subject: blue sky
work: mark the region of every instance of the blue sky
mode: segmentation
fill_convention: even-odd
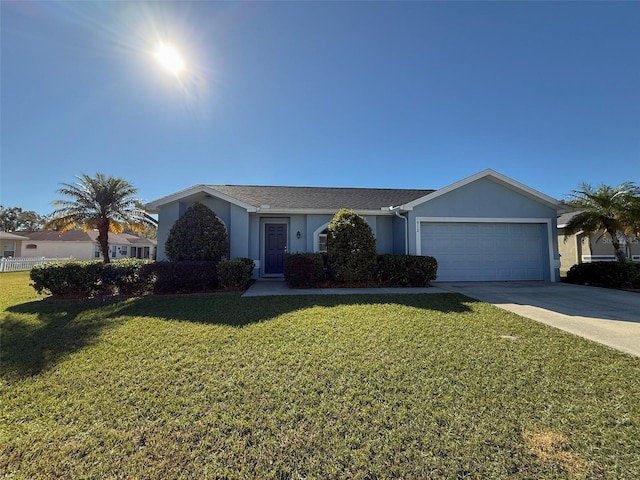
[[[489,167],[558,199],[563,197],[582,182],[615,184],[640,180],[640,2],[146,2],[3,2],[0,7],[1,37],[0,204],[49,214],[61,182],[74,182],[76,174],[101,172],[124,178],[137,187],[146,202],[199,183],[385,187],[394,188],[440,188]],[[188,70],[177,78],[161,70],[151,54],[158,40],[173,43],[184,55]]]

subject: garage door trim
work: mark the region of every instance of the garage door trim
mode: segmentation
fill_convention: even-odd
[[[553,238],[552,231],[552,221],[548,218],[490,218],[482,217],[478,218],[472,217],[416,217],[416,254],[420,256],[422,251],[420,225],[423,223],[507,223],[543,224],[547,226],[547,244],[549,263],[549,277],[551,281],[555,281]]]

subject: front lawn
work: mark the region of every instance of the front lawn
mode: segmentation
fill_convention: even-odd
[[[42,301],[29,286],[27,273],[0,274],[2,337],[2,385],[0,395],[0,477],[21,479],[82,478],[379,478],[640,478],[640,359],[611,350],[460,295],[301,296],[242,298],[236,295],[199,295],[65,302]]]

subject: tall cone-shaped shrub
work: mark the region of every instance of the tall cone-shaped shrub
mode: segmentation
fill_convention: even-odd
[[[339,282],[364,282],[374,279],[377,255],[375,239],[371,229],[363,217],[351,210],[342,209],[336,213],[328,227],[327,249],[330,272],[335,280]]]
[[[184,214],[176,220],[169,233],[165,246],[166,254],[171,261],[219,261],[227,258],[229,251],[229,245],[228,236],[224,225],[216,216],[214,212],[202,203],[196,202],[186,210]]]

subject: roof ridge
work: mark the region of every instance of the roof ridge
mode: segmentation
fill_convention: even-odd
[[[382,187],[359,187],[351,186],[353,187],[337,186],[303,186],[281,185],[264,185],[230,184],[206,184],[206,186],[214,188],[215,187],[238,187],[261,188],[299,188],[322,189],[340,189],[363,190],[376,190],[399,191],[435,191],[435,189],[427,188],[404,188]]]

